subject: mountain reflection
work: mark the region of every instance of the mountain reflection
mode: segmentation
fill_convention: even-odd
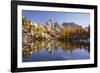
[[[40,52],[44,50],[45,51],[44,54],[47,55],[46,53],[49,53],[49,56],[51,53],[51,55],[56,53],[59,52],[59,49],[62,50],[62,51],[67,53],[68,51],[71,52],[75,51],[76,50],[80,50],[78,49],[82,50],[82,48],[85,52],[90,53],[90,48],[88,44],[82,44],[74,42],[67,42],[61,41],[51,40],[53,41],[45,40],[40,40],[42,41],[38,40],[40,41],[35,40],[33,41],[32,42],[32,43],[28,45],[23,45],[23,52],[22,50],[23,61],[27,59],[28,59],[28,57],[35,54],[36,52],[38,56]],[[58,53],[59,55],[61,54],[59,53]],[[45,56],[40,56],[43,57]]]

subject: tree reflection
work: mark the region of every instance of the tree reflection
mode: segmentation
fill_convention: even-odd
[[[32,40],[31,44],[27,45],[28,46],[23,46],[22,56],[24,57],[24,58],[29,56],[33,53],[36,53],[37,51],[37,53],[44,49],[49,53],[51,54],[56,52],[58,49],[59,48],[63,50],[64,51],[68,51],[72,52],[77,49],[83,49],[89,52],[90,52],[90,48],[88,44],[82,44],[74,42],[70,42],[66,41],[68,42],[63,41],[51,40]]]

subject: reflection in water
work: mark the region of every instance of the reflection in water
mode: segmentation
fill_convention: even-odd
[[[44,61],[49,61],[64,60],[68,60],[83,59],[89,59],[90,57],[90,49],[89,45],[83,44],[72,42],[57,41],[55,40],[50,41],[46,40],[38,41],[34,40],[32,43],[26,46],[26,45],[24,46],[23,44],[23,49],[22,53],[23,59],[22,58],[23,62],[29,62]]]

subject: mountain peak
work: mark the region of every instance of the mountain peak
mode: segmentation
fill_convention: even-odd
[[[62,26],[67,27],[82,27],[80,25],[76,24],[73,22],[68,23],[64,22],[63,24],[62,22]]]

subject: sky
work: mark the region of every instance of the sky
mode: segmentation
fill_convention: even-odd
[[[84,13],[70,12],[60,12],[46,11],[41,11],[27,10],[22,10],[22,17],[23,17],[27,18],[33,22],[40,23],[46,24],[44,23],[48,22],[48,20],[52,19],[60,25],[64,22],[69,23],[69,22],[73,22],[79,25],[84,26],[88,26],[90,23],[90,14],[88,13]]]

